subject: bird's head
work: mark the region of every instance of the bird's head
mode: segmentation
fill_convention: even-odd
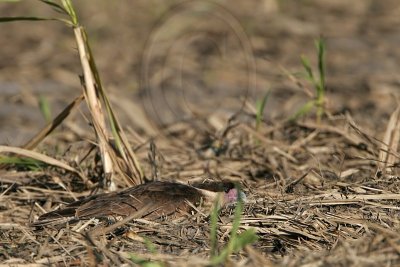
[[[236,188],[231,188],[233,189],[229,189],[224,195],[224,204],[231,204],[240,201],[246,202],[246,194],[242,191],[241,190]]]
[[[246,202],[246,196],[244,192],[240,188],[240,186],[232,182],[226,181],[224,182],[209,182],[192,184],[196,189],[200,191],[203,196],[211,203],[214,203],[215,200],[218,199],[220,205],[224,206],[225,205],[235,204],[236,202],[241,201]]]

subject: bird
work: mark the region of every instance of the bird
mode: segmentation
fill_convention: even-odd
[[[72,222],[94,218],[100,219],[121,218],[127,217],[135,213],[140,211],[142,218],[153,220],[161,218],[175,218],[190,213],[193,207],[201,205],[209,208],[217,201],[221,207],[246,200],[246,194],[234,183],[229,181],[186,184],[178,182],[155,181],[142,184],[117,192],[104,193],[90,196],[66,205],[65,207],[43,214],[34,222],[30,225],[37,227]]]

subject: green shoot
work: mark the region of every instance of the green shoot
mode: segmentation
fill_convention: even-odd
[[[256,104],[256,131],[258,131],[261,124],[265,107],[266,103],[268,100],[270,93],[270,91],[268,91],[261,100],[259,99],[257,99]]]
[[[78,19],[72,4],[71,0],[61,0],[61,2],[63,6],[63,11],[65,11],[69,16],[71,20],[73,26],[78,26]],[[54,2],[47,0],[40,0],[46,2],[47,4],[51,3],[55,3]]]
[[[144,242],[146,247],[150,253],[155,254],[157,252],[156,249],[155,245],[147,238],[144,238]]]
[[[248,229],[238,235],[237,233],[240,226],[241,216],[243,209],[243,201],[238,201],[235,211],[230,237],[228,244],[222,249],[221,253],[217,254],[216,251],[216,238],[217,240],[216,231],[216,227],[217,223],[215,218],[217,217],[218,207],[214,209],[211,215],[212,222],[211,223],[211,242],[212,240],[211,259],[210,264],[214,266],[222,264],[226,262],[228,258],[232,253],[236,253],[243,249],[247,245],[251,244],[257,241],[258,237],[256,234],[254,229]]]
[[[297,118],[302,117],[308,114],[315,106],[315,102],[314,100],[310,100],[301,107],[291,119],[294,120],[299,119]]]
[[[214,204],[210,219],[211,221],[210,237],[211,247],[211,255],[212,257],[216,256],[218,252],[217,249],[218,242],[217,231],[218,216],[219,210],[219,203],[218,198],[217,200]]]
[[[42,169],[46,164],[40,161],[31,158],[19,157],[4,156],[0,156],[0,165],[5,164],[10,165],[14,165],[18,168],[22,168],[27,169],[33,171],[38,171]]]
[[[41,95],[39,98],[39,107],[42,114],[46,122],[46,123],[50,123],[52,119],[50,118],[52,118],[50,105],[47,98],[45,96]]]
[[[160,267],[165,266],[160,262],[144,259],[141,257],[133,254],[131,255],[130,256],[130,260],[134,263],[140,266],[147,267]],[[148,239],[146,238],[144,238],[144,244],[151,254],[155,254],[157,252],[156,249],[155,245]]]
[[[319,78],[319,82],[316,87],[317,91],[317,117],[319,121],[319,123],[324,112],[325,92],[326,88],[325,81],[325,43],[324,41],[321,37],[317,42],[316,40],[316,45],[318,53],[318,68],[320,77]]]
[[[133,263],[143,267],[160,267],[164,266],[161,262],[153,261],[144,259],[138,256],[132,255],[131,254],[130,259]]]
[[[320,123],[321,119],[325,112],[324,108],[326,87],[325,80],[326,69],[325,68],[325,60],[326,46],[323,38],[319,38],[315,43],[318,55],[318,79],[315,78],[314,72],[311,66],[310,60],[305,56],[301,56],[301,61],[304,68],[306,72],[307,79],[311,82],[314,87],[316,94],[315,98],[307,102],[303,107],[298,110],[292,118],[294,120],[309,113],[314,107],[318,110],[316,112],[317,118],[317,122]]]
[[[65,23],[68,25],[73,25],[73,21],[66,20],[61,18],[48,18],[33,16],[19,16],[15,17],[0,17],[0,23],[8,22],[23,21],[60,21]],[[69,15],[68,10],[67,10],[62,6],[53,1],[49,0],[39,0],[42,2],[48,5],[53,8],[56,12],[61,13],[65,15]],[[0,0],[3,2],[20,2],[20,0],[10,0],[4,1],[6,0]]]

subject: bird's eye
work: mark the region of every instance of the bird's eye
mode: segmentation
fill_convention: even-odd
[[[228,183],[224,185],[224,192],[227,193],[232,189],[236,187],[235,186],[233,183]]]

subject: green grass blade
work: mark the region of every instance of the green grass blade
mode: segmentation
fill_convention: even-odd
[[[134,255],[130,255],[130,260],[135,264],[139,266],[146,267],[162,267],[165,265],[160,262],[147,260],[148,259],[143,259],[142,257]]]
[[[150,239],[146,238],[144,238],[144,243],[146,247],[151,254],[155,254],[157,251],[155,246],[151,241]]]
[[[20,16],[16,17],[0,17],[0,23],[8,22],[23,21],[45,21],[54,20],[58,20],[60,19],[52,18],[35,17],[23,16]]]
[[[307,75],[307,77],[313,85],[315,90],[315,98],[307,103],[299,110],[292,116],[290,120],[296,120],[298,117],[303,116],[310,112],[313,107],[316,107],[316,111],[317,121],[319,123],[322,117],[325,112],[324,108],[325,98],[325,91],[326,89],[325,84],[326,72],[325,61],[326,47],[325,42],[323,38],[319,38],[315,43],[317,49],[318,57],[318,81],[315,77],[309,59],[305,56],[301,56],[301,61]]]
[[[324,90],[325,86],[325,44],[324,40],[321,38],[316,41],[316,43],[318,54],[318,68],[320,76],[320,90]]]
[[[78,18],[76,14],[75,10],[71,1],[69,0],[61,0],[63,6],[68,15],[70,16],[72,24],[75,26],[78,26]]]
[[[230,235],[230,239],[228,243],[219,255],[216,255],[211,258],[211,265],[219,265],[225,262],[229,256],[230,255],[234,252],[239,250],[243,247],[240,246],[246,243],[241,240],[238,240],[239,236],[238,238],[237,232],[239,229],[241,219],[241,215],[243,210],[243,201],[238,201],[235,211],[234,218]],[[250,239],[248,238],[248,234],[245,235],[247,241],[248,240],[253,240],[255,239]]]
[[[249,229],[248,229],[237,236],[236,241],[233,248],[233,252],[238,252],[242,249],[247,245],[251,244],[257,241],[259,238],[256,233],[255,229],[251,228]]]
[[[40,95],[39,100],[39,108],[42,114],[45,119],[46,123],[50,123],[52,119],[50,118],[52,118],[50,105],[46,97],[42,95]]]
[[[303,66],[305,69],[307,74],[307,78],[315,85],[316,83],[313,72],[311,66],[311,64],[309,60],[306,56],[302,55],[301,57],[301,61]]]
[[[55,1],[47,0],[39,0],[45,4],[49,5],[50,6],[56,11],[61,13],[64,14],[68,15],[67,11],[60,5],[54,2]]]
[[[4,156],[0,156],[0,164],[13,165],[14,165],[20,168],[25,168],[33,171],[37,171],[41,169],[42,167],[46,166],[46,164],[40,161],[30,158],[20,157]]]
[[[218,239],[217,235],[217,231],[218,215],[219,207],[218,198],[217,200],[214,204],[214,206],[211,214],[210,221],[211,226],[210,229],[210,242],[211,252],[210,252],[212,257],[216,256],[218,252],[217,251]]]
[[[257,110],[256,117],[256,130],[258,130],[260,126],[262,120],[265,107],[266,103],[268,100],[270,93],[270,91],[268,91],[261,100],[257,100],[256,105],[256,112]]]
[[[325,44],[324,39],[320,38],[316,41],[316,45],[318,53],[318,62],[319,78],[319,82],[317,87],[316,85],[317,95],[316,103],[317,109],[317,122],[319,123],[324,113],[325,91],[325,70],[326,72],[325,65]]]
[[[315,105],[315,101],[314,100],[310,100],[299,109],[290,119],[290,120],[294,121],[301,117],[302,117],[308,114],[312,109]]]

